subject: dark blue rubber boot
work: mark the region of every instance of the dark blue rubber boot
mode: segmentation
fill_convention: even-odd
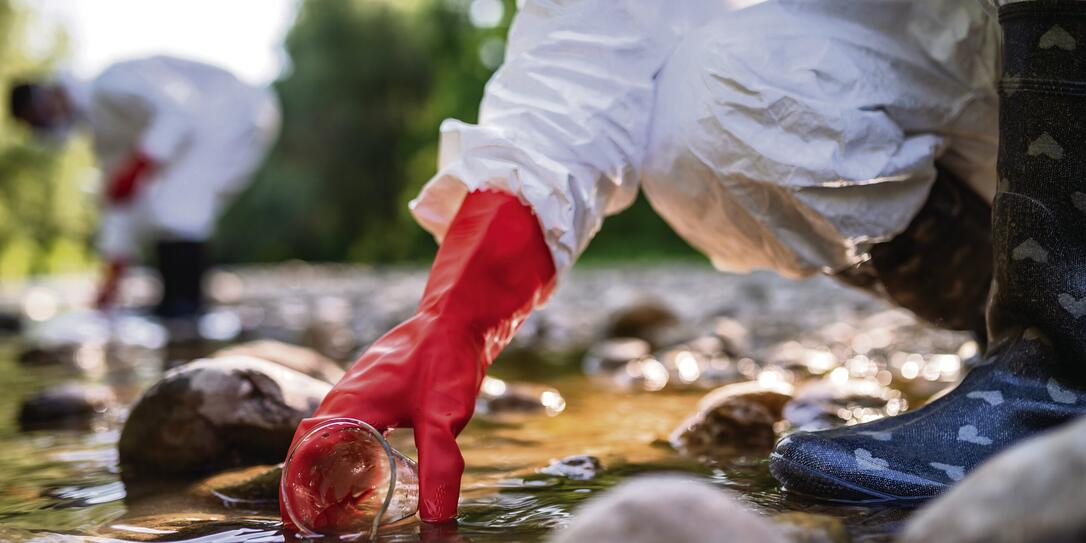
[[[989,348],[984,365],[973,370],[953,392],[916,411],[871,423],[821,432],[797,433],[781,439],[770,458],[770,471],[790,491],[829,500],[856,503],[916,502],[935,496],[959,480],[987,458],[1010,445],[1086,413],[1086,2],[1074,0],[1011,3],[999,11],[1004,34],[1004,55],[1000,113],[999,188],[993,206],[993,249],[995,278],[988,308]]]

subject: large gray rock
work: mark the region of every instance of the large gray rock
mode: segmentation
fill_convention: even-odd
[[[900,540],[905,543],[929,543],[933,541],[948,543],[1068,543],[1086,541],[1086,417],[1059,429],[1027,441],[1003,452],[982,465],[946,494],[923,508],[907,524]]]
[[[137,472],[163,475],[196,472],[231,466],[280,462],[284,458],[298,423],[313,412],[330,388],[329,384],[269,361],[247,356],[228,356],[195,361],[170,371],[159,382],[144,393],[132,410],[124,427],[118,446],[122,465]]]
[[[693,479],[677,476],[647,476],[623,483],[580,508],[569,526],[551,537],[551,543],[705,543],[728,542],[759,543],[786,543],[786,538],[766,520],[742,506],[726,491]]]

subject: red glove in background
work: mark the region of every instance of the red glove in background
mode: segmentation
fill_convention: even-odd
[[[118,259],[107,263],[104,270],[96,298],[95,306],[100,310],[108,309],[114,305],[119,288],[119,284],[127,267],[126,261]]]
[[[456,515],[464,461],[455,439],[472,415],[486,369],[534,307],[548,296],[554,285],[555,267],[534,213],[513,195],[490,191],[469,193],[454,219],[437,254],[417,313],[373,343],[325,398],[312,417],[301,421],[293,440],[297,442],[311,427],[329,419],[344,417],[362,420],[382,431],[395,427],[413,427],[419,456],[420,482],[420,517],[427,522],[446,522]],[[281,504],[283,521],[292,525]]]
[[[123,203],[129,201],[136,193],[143,181],[147,178],[149,173],[155,168],[155,162],[141,151],[137,150],[114,172],[107,190],[107,197],[111,203]]]

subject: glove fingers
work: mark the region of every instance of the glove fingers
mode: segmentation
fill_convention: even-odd
[[[422,521],[433,523],[447,522],[455,517],[457,510],[461,479],[464,469],[464,460],[456,442],[453,421],[436,417],[426,417],[426,419],[415,423],[414,428],[416,445],[419,451],[420,495],[419,513]]]

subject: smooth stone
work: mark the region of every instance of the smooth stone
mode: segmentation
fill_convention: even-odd
[[[615,337],[640,338],[658,346],[661,338],[667,333],[667,329],[678,324],[680,320],[671,309],[658,302],[646,300],[621,308],[613,313],[605,329],[605,337]]]
[[[851,538],[844,524],[839,518],[827,515],[800,512],[796,511],[777,514],[769,518],[788,539],[794,543],[849,543]]]
[[[900,539],[901,543],[1013,543],[1068,543],[1086,541],[1086,517],[1083,513],[1086,502],[1086,418],[1081,418],[1056,430],[1044,433],[1004,451],[981,465],[944,495],[923,507],[907,523]]]
[[[278,510],[279,488],[282,471],[282,465],[269,468],[248,469],[238,473],[233,473],[215,477],[207,482],[210,492],[222,501],[225,506],[232,507],[257,508],[271,510]]]
[[[19,334],[23,329],[23,324],[21,316],[17,314],[4,312],[0,311],[0,335],[12,335]]]
[[[360,342],[353,329],[345,322],[315,321],[306,326],[301,337],[301,342],[305,345],[314,349],[322,355],[335,359],[346,359],[359,350]]]
[[[731,541],[747,543],[786,543],[787,539],[768,521],[741,505],[729,492],[694,479],[680,476],[644,476],[627,481],[591,500],[574,512],[574,517],[569,526],[548,538],[551,543],[708,543]]]
[[[791,398],[791,386],[783,383],[768,388],[756,382],[731,384],[707,394],[699,403],[699,411],[680,424],[672,433],[669,440],[673,447],[681,453],[694,457],[715,459],[746,451],[767,451],[773,447],[777,437],[774,426],[781,418],[784,406]]]
[[[236,356],[247,356],[267,360],[323,381],[334,384],[340,380],[344,374],[344,370],[333,360],[312,349],[273,340],[257,340],[225,348],[212,354],[212,358]]]
[[[160,381],[145,392],[133,408],[123,429],[118,446],[122,465],[141,474],[171,475],[205,471],[232,466],[275,463],[283,461],[297,425],[314,411],[330,388],[329,384],[267,360],[236,355],[198,360],[169,371]]]
[[[565,400],[557,389],[543,385],[528,383],[520,383],[510,382],[490,377],[485,377],[476,402],[476,414],[487,416],[496,416],[516,414],[528,414],[543,413],[553,416],[563,412],[566,406]]]
[[[86,428],[95,417],[103,414],[116,403],[114,391],[105,385],[72,382],[50,387],[24,400],[17,419],[22,429],[67,428]]]
[[[588,480],[593,479],[604,469],[599,459],[593,456],[585,455],[576,455],[557,460],[553,460],[548,466],[538,469],[539,473],[574,480]]]
[[[628,362],[647,356],[651,353],[651,345],[643,339],[627,337],[616,337],[602,340],[593,345],[585,355],[582,365],[585,373],[589,375],[610,372],[623,369]]]

